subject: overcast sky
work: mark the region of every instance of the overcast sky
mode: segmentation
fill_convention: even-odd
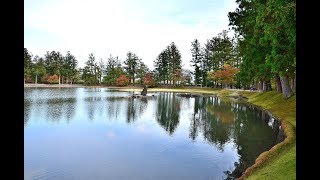
[[[182,62],[183,68],[190,69],[191,51],[191,42],[197,38],[203,46],[207,39],[211,39],[223,30],[227,30],[229,22],[227,13],[235,10],[237,6],[234,0],[24,0],[24,47],[28,49],[34,56],[37,55],[43,57],[46,51],[60,51],[64,56],[68,50],[74,55],[79,62],[79,67],[84,67],[84,63],[88,60],[89,53],[93,53],[98,61],[102,58],[105,63],[110,54],[118,56],[121,61],[125,61],[127,52],[130,51],[137,54],[150,69],[154,69],[153,62],[163,49],[172,42],[176,44],[182,56]]]

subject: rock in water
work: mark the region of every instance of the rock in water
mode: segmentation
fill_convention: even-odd
[[[145,84],[144,87],[141,93],[142,96],[146,96],[147,92],[147,86]]]

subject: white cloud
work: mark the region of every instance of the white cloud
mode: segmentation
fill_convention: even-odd
[[[131,51],[135,53],[147,64],[149,68],[153,69],[153,62],[161,51],[172,42],[175,42],[182,55],[183,62],[185,68],[189,68],[191,42],[197,37],[203,46],[206,40],[215,36],[224,29],[227,29],[228,21],[227,12],[235,10],[235,2],[232,1],[227,5],[213,9],[209,12],[205,11],[200,13],[187,12],[178,14],[170,19],[169,15],[160,15],[163,10],[165,13],[173,10],[173,5],[157,3],[158,9],[151,9],[140,4],[135,4],[131,1],[77,0],[60,1],[62,0],[46,1],[42,5],[34,6],[30,0],[25,1],[25,47],[35,55],[43,56],[45,52],[55,50],[65,54],[66,51],[70,51],[79,61],[79,65],[83,67],[84,63],[88,58],[89,53],[94,53],[97,60],[106,60],[109,55],[118,56],[121,60],[125,60],[127,51]],[[42,36],[36,40],[36,36],[41,34]],[[192,23],[188,23],[189,18]]]

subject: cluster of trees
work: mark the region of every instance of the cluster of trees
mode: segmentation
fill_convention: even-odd
[[[173,41],[170,45],[169,45],[159,54],[154,62],[155,70],[154,72],[157,78],[157,80],[160,84],[165,85],[174,85],[181,84],[182,79],[183,75],[181,63],[181,55],[177,47]]]
[[[122,62],[116,57],[110,56],[105,63],[101,58],[98,63],[91,52],[84,68],[77,68],[78,63],[75,57],[68,51],[64,57],[61,53],[55,51],[47,52],[44,57],[35,56],[34,59],[25,47],[24,52],[24,74],[26,82],[65,83],[82,82],[89,85],[99,84],[124,86],[130,84],[144,84],[149,86],[162,85],[176,85],[193,84],[206,87],[232,87],[248,89],[252,86],[259,90],[265,91],[272,90],[272,83],[278,92],[283,94],[286,99],[295,93],[296,85],[296,4],[294,0],[255,0],[251,1],[241,0],[236,0],[238,6],[234,12],[229,12],[228,16],[231,28],[235,31],[235,36],[231,38],[228,35],[228,31],[224,30],[216,36],[207,40],[202,47],[197,39],[191,42],[191,50],[192,58],[190,62],[193,67],[193,71],[183,70],[181,63],[181,55],[177,47],[174,42],[168,45],[156,58],[154,62],[155,69],[152,72],[135,53],[129,52],[127,54],[126,60]]]
[[[102,59],[98,62],[95,61],[95,56],[91,53],[85,67],[83,68],[82,72],[82,78],[85,84],[93,85],[95,84],[114,85],[123,86],[131,84],[144,84],[145,77],[149,71],[149,69],[136,54],[129,51],[126,59],[122,64],[118,57],[113,57],[111,54],[106,63],[104,63]],[[150,87],[153,85],[149,83]],[[147,76],[151,78],[153,77]]]
[[[24,78],[25,82],[32,82],[39,83],[37,82],[48,83],[72,83],[80,78],[79,75],[79,71],[77,68],[78,62],[72,54],[68,51],[64,57],[61,53],[55,51],[47,52],[44,57],[40,57],[36,55],[35,57],[24,47]]]
[[[101,59],[97,61],[93,53],[90,53],[88,59],[85,63],[85,65],[82,69],[77,67],[78,63],[77,59],[68,51],[64,57],[59,51],[47,51],[44,57],[34,56],[24,47],[24,72],[25,82],[32,83],[48,83],[61,84],[83,83],[87,85],[99,85],[97,84],[124,86],[131,84],[145,84],[149,86],[155,86],[156,82],[153,73],[149,69],[135,53],[129,52],[128,51],[126,60],[122,64],[118,57],[113,57],[111,54],[106,63]]]
[[[214,87],[223,87],[235,85],[236,71],[227,71],[231,68],[224,68],[230,66],[237,69],[241,63],[241,59],[237,50],[238,45],[235,38],[228,37],[228,30],[224,30],[216,36],[211,39],[208,39],[202,48],[197,38],[191,44],[191,49],[192,57],[191,64],[194,68],[193,74],[194,76],[194,82],[196,85]],[[232,80],[225,81],[225,79],[229,79],[227,77],[215,76],[212,74],[216,74],[223,70],[228,72],[219,75],[231,74]],[[237,84],[239,89],[239,82],[238,84]]]
[[[239,80],[245,87],[253,84],[261,90],[265,91],[270,89],[270,82],[275,81],[276,89],[280,94],[282,92],[285,98],[290,97],[294,93],[296,88],[295,84],[296,80],[296,4],[295,0],[255,0],[251,1],[243,0],[236,0],[238,6],[235,11],[228,14],[230,25],[234,29],[239,40],[239,52],[242,59],[238,76]]]
[[[229,12],[229,25],[235,31],[235,35],[232,39],[227,36],[228,31],[224,30],[215,37],[208,40],[202,48],[197,38],[191,43],[191,47],[192,58],[191,63],[193,67],[194,83],[197,85],[213,87],[232,87],[248,89],[254,87],[259,90],[265,91],[272,90],[273,83],[278,93],[283,93],[285,98],[291,97],[296,89],[296,4],[294,0],[271,0],[267,1],[263,0],[245,1],[247,0],[236,0],[238,6],[234,12]]]

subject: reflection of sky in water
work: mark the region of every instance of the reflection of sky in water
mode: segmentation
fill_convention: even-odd
[[[243,171],[245,167],[239,166],[237,171],[234,163],[252,163],[257,156],[264,150],[270,148],[273,142],[273,122],[267,114],[263,114],[259,111],[249,111],[245,104],[239,104],[235,102],[227,103],[217,98],[211,97],[195,99],[178,97],[171,93],[147,93],[156,96],[145,100],[128,98],[133,92],[116,92],[98,88],[64,88],[60,89],[30,88],[25,90],[25,130],[24,134],[25,150],[25,178],[31,177],[46,178],[55,177],[59,179],[100,179],[106,177],[129,178],[150,177],[161,179],[165,177],[169,179],[182,178],[198,179],[205,178],[222,179],[226,177],[226,171],[231,172]],[[265,146],[258,148],[254,147],[256,140],[264,142]],[[258,130],[255,139],[249,139],[247,135]],[[257,117],[264,117],[268,120],[258,120]],[[227,116],[223,113],[228,109]]]

